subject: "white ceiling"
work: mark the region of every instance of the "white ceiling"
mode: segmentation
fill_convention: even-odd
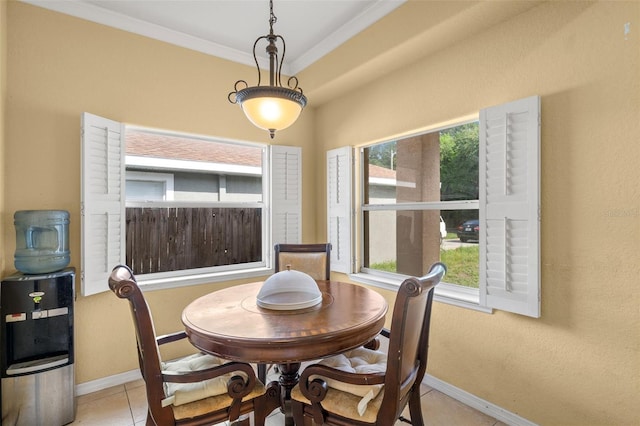
[[[258,37],[269,34],[269,0],[22,0],[24,2],[163,41],[247,65],[255,66],[252,51],[254,42]],[[277,21],[274,25],[274,33],[281,35],[286,42],[284,73],[290,75],[296,74],[322,57],[402,4],[407,0],[275,0],[273,8]],[[265,43],[257,47],[257,56],[266,58]],[[268,67],[261,59],[260,66]]]

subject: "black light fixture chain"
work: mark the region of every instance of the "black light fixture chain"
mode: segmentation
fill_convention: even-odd
[[[273,2],[274,1],[270,0],[270,17],[269,21],[270,25],[270,35],[273,35],[273,25],[277,22],[277,18],[274,13],[273,10]]]
[[[307,103],[307,99],[299,85],[297,77],[291,76],[287,81],[287,87],[283,86],[281,76],[286,50],[286,45],[283,37],[274,33],[273,26],[278,21],[273,11],[273,0],[269,0],[270,12],[269,22],[270,26],[270,34],[256,38],[253,47],[253,57],[258,75],[257,85],[249,87],[245,80],[238,80],[234,86],[234,90],[228,94],[228,101],[241,106],[247,116],[256,126],[269,131],[270,137],[274,137],[275,131],[288,127],[294,122]],[[269,109],[275,104],[278,112],[287,109],[280,109],[283,102],[295,106],[286,113],[284,120],[279,116],[270,116],[261,109],[244,109],[243,104],[246,100],[255,100],[261,101],[277,101],[269,103]],[[269,84],[262,87],[261,69],[259,65],[256,49],[260,41],[267,41],[266,53],[269,59]],[[279,56],[277,41],[281,41],[281,56]],[[267,105],[265,102],[259,105]]]

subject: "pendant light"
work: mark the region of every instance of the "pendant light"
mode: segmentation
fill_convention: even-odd
[[[235,83],[233,92],[229,93],[228,98],[230,103],[239,104],[248,119],[256,126],[269,132],[271,138],[273,139],[276,131],[287,128],[296,121],[307,102],[302,90],[298,85],[298,80],[294,75],[287,80],[287,87],[282,86],[281,79],[281,72],[286,48],[284,38],[279,35],[274,35],[273,26],[277,19],[273,12],[273,1],[270,0],[270,30],[269,34],[258,38],[254,43],[253,50],[253,55],[258,71],[258,85],[249,87],[245,80],[239,80]],[[266,49],[269,59],[269,85],[261,86],[261,72],[256,55],[256,46],[262,40],[266,40],[268,44]],[[282,57],[278,60],[278,48],[276,44],[279,40],[282,44]]]

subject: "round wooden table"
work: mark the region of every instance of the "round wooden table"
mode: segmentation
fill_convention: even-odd
[[[191,343],[202,351],[227,359],[254,363],[279,364],[281,373],[280,379],[282,403],[287,425],[293,424],[288,407],[290,391],[297,382],[300,362],[317,359],[346,351],[360,346],[374,339],[383,327],[388,307],[386,300],[378,293],[358,285],[334,281],[317,281],[322,297],[322,302],[309,308],[296,310],[272,310],[259,307],[256,303],[256,297],[261,287],[262,282],[234,286],[210,293],[195,300],[183,310],[182,320]]]

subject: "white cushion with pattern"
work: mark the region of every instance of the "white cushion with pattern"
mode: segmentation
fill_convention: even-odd
[[[386,372],[387,362],[387,356],[384,352],[370,350],[362,347],[359,347],[350,351],[321,360],[318,364],[328,366],[343,371],[356,374],[377,373]],[[369,402],[378,395],[384,384],[370,385],[355,385],[320,376],[315,375],[310,377],[310,380],[319,377],[323,379],[329,387],[358,396],[362,397],[357,407],[358,413],[362,416],[366,409]]]
[[[242,372],[230,373],[211,379],[200,382],[192,383],[172,383],[164,382],[166,398],[162,402],[163,406],[172,405],[177,406],[185,404],[210,397],[227,393],[227,383],[232,376],[238,374],[246,379],[246,374]],[[163,373],[170,372],[186,372],[197,371],[221,365],[228,361],[206,354],[198,353],[187,357],[172,361],[162,363],[162,369]]]

